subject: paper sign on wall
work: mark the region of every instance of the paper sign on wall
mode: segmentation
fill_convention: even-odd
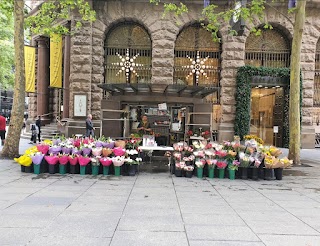
[[[158,104],[159,111],[160,110],[167,110],[167,104],[165,103],[160,103],[162,104]]]
[[[279,129],[279,126],[274,126],[273,128],[273,132],[276,133],[278,133]]]

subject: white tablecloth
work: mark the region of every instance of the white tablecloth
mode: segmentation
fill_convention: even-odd
[[[167,146],[140,146],[139,145],[138,150],[145,151],[173,151],[173,147]]]

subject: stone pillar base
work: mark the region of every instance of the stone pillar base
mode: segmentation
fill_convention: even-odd
[[[301,148],[304,149],[314,149],[315,147],[315,130],[314,126],[302,126],[301,133]]]
[[[220,123],[219,127],[218,138],[218,142],[229,141],[233,141],[234,137],[234,124],[230,123]]]

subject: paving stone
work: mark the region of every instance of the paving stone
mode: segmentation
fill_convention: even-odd
[[[186,225],[221,225],[225,226],[229,225],[238,226],[246,226],[245,222],[242,219],[242,218],[235,214],[230,214],[226,215],[220,214],[214,214],[210,213],[206,214],[199,214],[193,213],[187,214],[189,213],[183,213],[183,220]]]
[[[188,245],[187,238],[185,232],[160,232],[140,231],[116,231],[116,232],[111,242],[110,246],[151,246],[149,245],[156,246],[184,246]]]
[[[29,246],[44,246],[42,245],[51,246],[62,246],[60,245],[67,246],[76,246],[74,245],[81,246],[88,246],[86,245],[95,246],[106,246],[110,244],[111,240],[111,238],[104,238],[84,237],[79,236],[75,237],[69,237],[67,233],[65,234],[67,235],[53,236],[46,236],[48,237],[42,236],[38,236],[33,239],[28,245]]]
[[[41,232],[41,229],[35,228],[0,228],[0,239],[1,245],[15,246],[17,245],[22,246],[20,245],[25,245],[29,242],[37,235]]]
[[[189,241],[190,246],[265,246],[265,244],[261,242],[249,242],[231,241]]]
[[[318,236],[313,236],[285,235],[263,235],[259,235],[260,238],[266,246],[319,246],[320,244],[320,237]]]

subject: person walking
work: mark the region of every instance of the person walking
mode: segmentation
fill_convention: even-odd
[[[38,129],[37,130],[38,141],[41,142],[41,124],[42,124],[41,120],[41,116],[38,116],[38,117],[35,123]]]
[[[0,131],[1,145],[3,146],[5,142],[6,126],[6,119],[1,112],[0,117]]]
[[[35,144],[36,142],[37,137],[39,129],[38,131],[38,129],[37,125],[33,123],[34,124],[30,124],[31,136],[29,144]]]
[[[93,126],[92,120],[92,116],[90,113],[87,117],[86,122],[86,137],[94,137],[94,132],[95,128]]]

